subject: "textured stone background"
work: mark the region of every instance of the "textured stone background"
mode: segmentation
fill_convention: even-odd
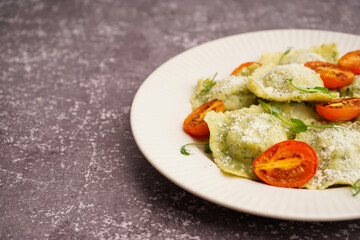
[[[221,1],[197,0],[170,1],[152,0],[99,0],[56,1],[28,0],[2,0],[0,4],[0,214],[0,239],[224,239],[359,239],[360,221],[351,221],[328,223],[295,222],[269,219],[233,211],[207,202],[184,191],[163,177],[150,165],[137,148],[131,132],[129,118],[133,98],[138,88],[150,73],[166,60],[187,49],[207,41],[234,34],[267,29],[292,28],[319,29],[345,32],[360,35],[360,4],[359,0],[283,1],[254,0],[250,1],[225,0]]]

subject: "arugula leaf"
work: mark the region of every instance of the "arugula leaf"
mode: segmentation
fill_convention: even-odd
[[[204,152],[207,153],[211,153],[211,148],[210,150],[209,143],[207,142],[202,142],[198,143],[189,143],[182,146],[180,150],[181,154],[188,156],[192,153],[187,149],[186,148],[187,146],[192,145],[204,145]]]
[[[330,95],[332,97],[337,97],[337,95],[336,94],[332,92],[328,89],[324,87],[319,87],[319,86],[312,88],[304,88],[296,86],[293,83],[293,79],[286,79],[291,85],[292,86],[298,90],[305,92],[312,93],[321,92]]]
[[[291,118],[290,121],[286,119],[282,116],[280,115],[280,111],[281,111],[280,107],[276,105],[272,107],[263,101],[264,100],[259,99],[258,101],[262,106],[270,111],[270,114],[276,117],[283,122],[291,127],[289,130],[295,133],[299,133],[307,131],[309,127],[314,128],[338,128],[334,125],[338,124],[338,122],[335,122],[329,125],[309,125],[305,124],[302,120],[294,118]]]

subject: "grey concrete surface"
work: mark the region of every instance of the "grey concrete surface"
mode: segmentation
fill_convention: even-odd
[[[0,239],[294,239],[359,239],[360,220],[328,223],[282,221],[250,215],[221,207],[201,199],[183,190],[166,179],[149,164],[137,147],[131,132],[129,116],[134,95],[147,76],[165,61],[183,51],[199,44],[225,36],[259,30],[296,28],[338,31],[360,35],[360,1],[352,0],[285,1],[281,0],[224,1],[190,0],[177,1],[143,0],[79,0],[75,1],[15,0],[2,0],[0,6]]]

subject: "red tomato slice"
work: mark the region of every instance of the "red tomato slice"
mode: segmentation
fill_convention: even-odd
[[[242,64],[234,70],[231,74],[232,75],[237,75],[241,72],[243,68],[248,67],[254,64],[256,64],[260,66],[262,66],[262,64],[257,62],[247,62]]]
[[[269,184],[275,186],[289,188],[302,186],[310,180],[315,174],[317,170],[318,163],[316,154],[312,147],[305,142],[293,140],[289,140],[278,143],[271,147],[255,159],[253,162],[252,168],[255,173],[260,179]]]
[[[216,112],[224,112],[225,110],[225,106],[221,100],[215,99],[202,105],[195,109],[185,120],[183,124],[183,129],[189,134],[197,137],[209,135],[209,129],[206,122],[204,120],[205,115],[209,112],[213,110]]]
[[[319,114],[326,119],[332,121],[347,121],[352,119],[356,117],[360,114],[360,98],[346,98],[342,99],[336,99],[331,101],[319,103],[316,104],[316,109]]]
[[[313,61],[315,62],[308,62],[304,64],[305,66],[310,68],[320,75],[321,79],[323,80],[324,84],[325,87],[331,89],[339,88],[345,86],[349,84],[353,81],[355,74],[352,72],[337,65],[330,63],[323,62],[317,61]]]
[[[340,66],[350,70],[356,74],[360,74],[360,50],[355,50],[357,51],[353,51],[346,54],[342,57],[340,58],[338,62]]]

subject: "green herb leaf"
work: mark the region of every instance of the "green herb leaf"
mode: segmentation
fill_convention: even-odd
[[[299,133],[307,131],[308,127],[306,125],[304,126],[299,126],[291,127],[290,130],[291,131],[295,133]]]
[[[335,128],[337,129],[338,127],[334,126],[338,124],[338,122],[335,122],[329,125],[309,125],[305,124],[302,120],[294,118],[291,118],[290,121],[286,119],[280,115],[280,111],[281,111],[280,107],[276,105],[272,107],[263,101],[264,100],[258,99],[259,103],[265,108],[269,110],[270,114],[276,117],[283,122],[291,127],[289,130],[295,133],[305,132],[309,127],[314,128]]]
[[[271,110],[272,114],[276,113],[280,113],[281,110],[279,106],[277,105],[276,105],[272,107]]]
[[[319,90],[319,91],[327,94],[333,97],[336,97],[336,94],[332,92],[328,89],[325,87],[314,87],[314,89]]]
[[[321,92],[330,95],[332,97],[337,97],[337,95],[336,94],[332,92],[328,89],[324,87],[320,87],[308,88],[304,88],[296,86],[293,83],[293,79],[286,79],[291,85],[292,86],[296,89],[305,92],[312,93]]]
[[[180,153],[187,156],[191,154],[190,153],[186,148],[187,145],[183,145],[181,148],[180,152],[182,152]]]
[[[187,156],[191,154],[191,153],[186,147],[190,145],[204,145],[205,149],[204,150],[205,153],[211,153],[211,148],[210,150],[209,143],[207,142],[202,142],[198,143],[189,143],[182,146],[180,150],[181,154],[185,155]]]
[[[290,121],[296,125],[291,128],[290,127],[290,131],[294,132],[295,133],[305,132],[308,128],[308,127],[303,121],[299,119],[291,118],[291,120]]]
[[[353,196],[355,196],[360,193],[360,183],[359,185],[360,181],[360,177],[358,180],[356,180],[352,186],[352,187],[355,191],[353,194]]]
[[[284,57],[288,54],[289,54],[292,48],[293,47],[289,47],[282,55],[278,63],[279,66],[283,60]]]
[[[217,75],[217,73],[215,73],[212,79],[207,83],[202,90],[203,92],[207,92],[211,90],[210,89],[215,85],[215,79]]]
[[[211,153],[211,150],[209,144],[210,143],[206,143],[204,146],[204,152],[207,153]]]
[[[306,126],[306,125],[303,121],[299,119],[291,118],[291,122],[295,123],[297,126]]]
[[[308,127],[303,121],[299,119],[291,118],[291,122],[297,125],[293,127],[289,130],[295,133],[305,132],[308,128]]]

